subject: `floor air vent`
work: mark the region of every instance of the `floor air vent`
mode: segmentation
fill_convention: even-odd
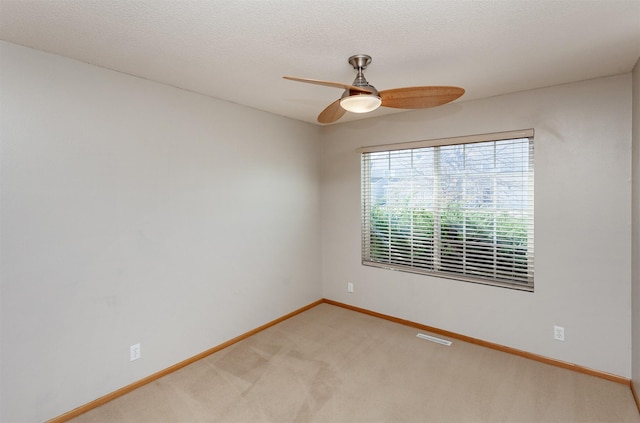
[[[440,344],[444,345],[449,346],[453,343],[452,342],[447,340],[442,339],[428,335],[420,333],[416,335],[419,338],[431,341]]]

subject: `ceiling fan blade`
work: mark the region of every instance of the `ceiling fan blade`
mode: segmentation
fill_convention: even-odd
[[[340,98],[332,103],[321,112],[317,118],[318,122],[323,123],[331,123],[336,121],[340,119],[344,115],[346,111],[341,107],[340,102]]]
[[[302,78],[287,76],[283,76],[284,79],[300,82],[308,83],[313,84],[333,87],[340,88],[348,90],[361,92],[366,93],[371,93],[372,91],[365,88],[355,86],[347,84],[339,83],[330,81],[318,80],[314,79]]]
[[[418,109],[439,106],[455,100],[464,94],[465,90],[459,87],[445,86],[423,86],[421,87],[410,87],[386,90],[379,92],[382,102],[382,106],[393,108],[408,109]]]

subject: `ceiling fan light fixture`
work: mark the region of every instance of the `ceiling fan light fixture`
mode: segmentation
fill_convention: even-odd
[[[365,113],[370,112],[377,109],[382,103],[381,99],[378,95],[362,94],[357,95],[353,95],[344,97],[340,100],[340,104],[342,108],[350,112],[355,113]]]

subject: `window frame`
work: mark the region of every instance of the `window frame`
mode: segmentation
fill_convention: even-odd
[[[420,274],[481,284],[532,292],[534,288],[534,165],[534,130],[529,128],[524,130],[512,131],[448,138],[362,147],[356,150],[361,156],[361,256],[363,265],[387,269]],[[371,199],[366,203],[366,195],[370,195],[371,186],[365,187],[365,183],[370,176],[365,175],[371,169],[365,169],[364,154],[373,153],[408,151],[428,147],[438,147],[522,139],[529,139],[527,182],[527,191],[526,195],[529,207],[526,209],[529,214],[527,222],[526,265],[527,281],[518,280],[490,279],[483,276],[479,277],[444,271],[437,265],[442,254],[437,245],[443,238],[442,234],[436,236],[436,226],[434,226],[433,247],[438,254],[433,253],[433,270],[399,263],[375,261],[371,259],[371,203]],[[461,261],[465,262],[470,259],[465,255]],[[413,260],[413,242],[410,253]],[[498,265],[496,264],[495,270],[497,274]],[[464,243],[470,242],[465,238]]]

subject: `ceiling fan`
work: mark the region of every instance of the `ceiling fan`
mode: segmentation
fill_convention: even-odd
[[[402,109],[418,109],[439,106],[455,100],[464,94],[465,89],[451,86],[423,86],[399,88],[379,91],[365,79],[363,72],[372,60],[370,56],[362,54],[350,56],[348,61],[357,72],[357,76],[351,85],[328,81],[313,79],[284,76],[285,79],[301,82],[340,88],[345,90],[341,97],[332,103],[321,112],[316,120],[321,123],[331,123],[338,120],[348,111],[356,113],[364,113],[372,111],[381,106]]]

